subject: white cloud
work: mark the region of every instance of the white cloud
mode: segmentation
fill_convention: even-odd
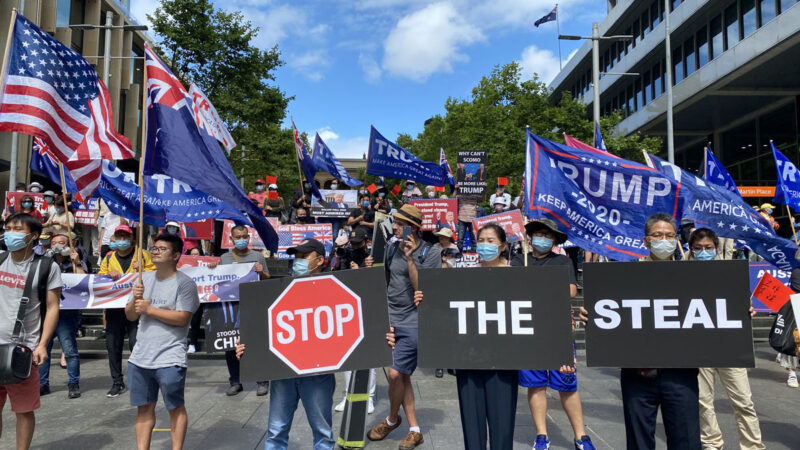
[[[430,4],[422,9],[401,18],[389,34],[384,43],[383,69],[395,75],[422,82],[435,72],[452,72],[454,63],[468,60],[467,56],[459,51],[462,47],[486,39],[480,29],[467,22],[450,2]]]
[[[246,19],[259,28],[259,32],[254,41],[257,47],[264,49],[271,48],[280,41],[288,36],[290,28],[296,26],[298,22],[303,22],[305,17],[301,9],[287,5],[280,5],[267,11],[257,8],[252,8],[244,7],[242,11]]]
[[[362,158],[368,149],[368,137],[364,136],[349,138],[343,138],[329,126],[325,126],[315,130],[337,158]],[[308,132],[309,136],[312,136],[314,132]]]
[[[539,80],[549,84],[559,72],[559,59],[551,50],[539,49],[536,45],[532,45],[525,48],[522,53],[519,63],[521,67],[521,76],[522,80],[529,80],[533,78],[534,73],[539,75]]]
[[[333,141],[338,139],[339,135],[332,130],[328,125],[317,130],[316,131],[320,136],[321,139],[327,143],[329,141]]]
[[[288,65],[296,71],[307,78],[312,81],[321,81],[324,77],[324,72],[330,64],[330,58],[326,50],[320,49],[315,49],[293,57],[288,58]]]
[[[130,10],[134,20],[136,20],[139,24],[148,26],[152,34],[152,24],[148,19],[146,14],[153,14],[160,5],[160,0],[141,0],[132,2]]]
[[[381,77],[382,71],[379,65],[375,59],[371,56],[364,53],[360,53],[358,58],[359,64],[364,73],[364,76],[367,82],[373,83],[377,82]]]

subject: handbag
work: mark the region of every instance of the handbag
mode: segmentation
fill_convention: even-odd
[[[790,302],[787,302],[778,312],[769,334],[769,343],[771,347],[780,353],[793,356],[795,355],[796,345],[793,336],[793,331],[797,328],[795,316]]]
[[[22,327],[34,282],[34,278],[41,264],[41,258],[35,258],[29,269],[28,275],[21,299],[11,339],[13,342],[6,344],[0,344],[0,385],[6,385],[19,383],[25,380],[30,376],[33,360],[33,351],[28,347],[19,342]],[[40,298],[40,302],[47,301]],[[45,320],[42,316],[41,321]]]

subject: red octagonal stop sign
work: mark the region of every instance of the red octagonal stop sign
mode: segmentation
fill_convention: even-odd
[[[332,275],[310,278],[293,280],[272,305],[268,308],[269,334],[269,348],[278,357],[299,374],[311,373],[338,369],[364,337],[361,298]]]

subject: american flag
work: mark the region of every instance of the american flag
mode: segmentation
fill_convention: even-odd
[[[305,230],[295,231],[279,231],[279,252],[284,252],[289,248],[297,246],[307,239],[315,239],[322,243],[328,247],[327,243],[332,243],[332,231],[330,231],[330,226],[329,229],[320,231],[309,231]],[[297,228],[297,225],[293,225],[292,228]],[[311,225],[314,226],[319,227],[319,225]]]
[[[116,281],[111,280],[105,277],[94,276],[92,281],[90,290],[91,294],[91,303],[89,307],[93,308],[105,305],[104,307],[124,307],[128,299],[132,292],[132,288],[137,280],[138,273],[129,273],[124,275]]]
[[[62,189],[69,190],[76,186],[78,193],[74,198],[82,203],[86,198],[90,198],[92,194],[98,187],[102,172],[101,160],[79,160],[77,161],[69,161],[64,164],[65,168],[73,178],[75,186],[72,186],[70,181],[65,179],[68,186],[62,186]],[[49,159],[52,164],[57,167],[59,162],[46,143],[41,138],[35,137],[33,145],[33,151]],[[57,183],[61,180],[52,180]]]
[[[134,156],[129,140],[115,131],[113,124],[109,94],[93,67],[76,52],[62,44],[20,15],[16,15],[6,68],[3,90],[0,94],[0,131],[15,131],[41,138],[47,145],[55,157],[63,162],[92,159],[126,159]]]

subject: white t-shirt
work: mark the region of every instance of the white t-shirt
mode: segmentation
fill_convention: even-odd
[[[21,262],[14,262],[13,257],[10,253],[0,267],[0,344],[12,343],[11,339],[28,273],[33,257]],[[38,344],[41,332],[40,315],[40,302],[36,292],[32,292],[30,301],[28,305],[20,336],[20,342],[32,349]],[[47,282],[47,290],[62,288],[61,272],[57,264],[53,261]],[[40,266],[40,270],[44,270],[44,267]]]
[[[116,228],[120,225],[121,221],[120,216],[110,212],[103,216],[100,225],[105,232],[104,232],[102,241],[100,245],[109,245],[110,239],[113,235]]]

